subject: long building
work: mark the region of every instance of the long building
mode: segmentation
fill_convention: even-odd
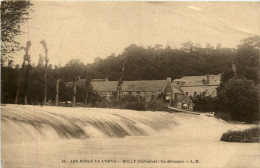
[[[155,98],[160,94],[163,93],[169,97],[172,100],[176,102],[189,102],[191,97],[203,94],[202,95],[215,97],[217,94],[217,89],[220,85],[221,74],[217,75],[213,75],[191,76],[185,76],[182,78],[171,81],[171,78],[167,78],[166,80],[150,80],[128,81],[123,81],[122,87],[121,96],[131,95],[139,98],[147,102]],[[95,92],[99,95],[109,100],[115,98],[117,90],[118,85],[118,81],[110,81],[106,78],[104,79],[93,79],[91,83]],[[76,87],[84,88],[86,79],[79,79],[76,83]],[[74,82],[67,82],[67,86],[72,87]]]
[[[141,98],[142,99],[146,101],[149,101],[155,98],[160,94],[163,93],[173,98],[183,94],[183,92],[177,87],[171,85],[171,78],[167,78],[166,80],[150,80],[128,81],[123,81],[121,95],[123,96],[130,95]],[[110,99],[116,95],[118,85],[118,81],[110,81],[106,78],[107,79],[93,79],[91,83],[95,92],[96,92],[101,96]],[[79,79],[76,83],[77,88],[78,87],[84,87],[86,79]],[[73,86],[73,82],[67,82],[67,86]]]

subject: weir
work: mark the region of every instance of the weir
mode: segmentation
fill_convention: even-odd
[[[131,110],[113,109],[85,108],[81,108],[46,106],[42,107],[38,106],[6,105],[1,107],[2,113],[1,121],[2,123],[2,143],[13,143],[35,141],[36,138],[41,141],[47,140],[68,139],[104,138],[121,138],[129,136],[165,136],[176,135],[176,133],[180,133],[190,135],[195,134],[192,131],[194,127],[201,127],[200,131],[209,131],[209,125],[220,128],[226,124],[214,118],[200,116],[162,112],[143,112]]]

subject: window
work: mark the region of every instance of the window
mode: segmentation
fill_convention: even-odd
[[[186,92],[186,96],[188,96],[188,92]]]
[[[194,92],[194,96],[197,96],[197,92]]]

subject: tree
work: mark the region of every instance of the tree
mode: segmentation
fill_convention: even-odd
[[[57,79],[56,82],[56,93],[55,102],[55,106],[58,106],[58,102],[59,98],[58,100],[59,96],[59,84],[61,79]]]
[[[76,104],[76,95],[77,91],[76,82],[78,80],[75,79],[73,83],[73,93],[72,106],[74,107]]]
[[[40,53],[39,55],[37,67],[40,68],[44,68],[44,58]]]
[[[218,89],[221,89],[227,84],[230,79],[234,77],[235,73],[232,69],[229,69],[225,71],[221,76],[220,84],[220,88]]]
[[[62,68],[61,72],[61,75],[63,79],[63,80],[68,81],[74,81],[75,79],[75,77],[80,76],[78,77],[83,77],[85,72],[86,72],[85,70],[86,66],[85,68],[84,62],[83,64],[79,59],[72,59]]]
[[[32,69],[31,61],[29,57],[28,62],[28,64],[25,71],[25,77],[24,92],[25,90],[24,104],[27,105],[28,103],[27,99],[28,97],[30,86],[30,73]]]
[[[122,65],[121,75],[119,80],[118,83],[117,91],[116,96],[116,101],[118,102],[120,99],[121,94],[122,90],[123,79],[124,75],[125,64],[125,60]]]
[[[48,50],[46,42],[43,40],[40,41],[40,42],[42,45],[44,49],[45,55],[45,64],[44,79],[44,105],[46,105],[47,93],[47,69],[49,60],[48,57]]]
[[[31,45],[31,43],[29,40],[26,45],[25,52],[26,52],[24,56],[22,67],[21,71],[20,72],[19,78],[18,85],[16,93],[15,104],[17,104],[18,100],[19,93],[20,91],[20,87],[22,78],[23,70],[24,70],[26,61],[29,62],[30,60],[29,49]]]
[[[258,116],[259,109],[258,100],[257,89],[253,81],[251,80],[244,79],[240,79],[236,77],[230,79],[223,89],[221,90],[223,97],[223,104],[221,104],[225,107],[225,111],[231,115],[232,119],[239,121],[251,122],[255,120],[259,119]]]
[[[259,63],[260,51],[260,36],[253,36],[255,37],[251,37],[241,40],[241,44],[238,45],[238,48],[237,53],[235,59],[237,66],[239,76],[244,77],[245,77],[248,79],[254,80],[255,83],[258,84]]]
[[[222,47],[221,43],[219,43],[216,45],[216,49],[222,49]]]
[[[260,36],[255,36],[247,38],[241,40],[241,44],[238,45],[237,53],[235,58],[239,66],[240,70],[244,68],[245,67],[249,66],[251,67],[255,67],[259,66],[260,48]]]
[[[192,98],[194,105],[195,103],[194,110],[197,111],[202,111],[207,112],[218,111],[219,109],[218,110],[217,98],[215,97],[210,96],[206,96],[203,94],[199,95],[196,95],[198,96]]]
[[[59,95],[60,101],[64,101],[67,105],[67,102],[72,100],[71,97],[71,96],[73,93],[73,89],[71,87],[67,87],[66,84],[66,82],[61,80],[59,90],[60,95],[59,93]]]
[[[183,51],[192,53],[193,51],[194,46],[192,45],[194,45],[193,42],[189,41],[184,43],[183,42],[182,49]]]
[[[32,4],[28,1],[27,1],[6,0],[5,0],[1,2],[1,60],[2,62],[12,58],[14,52],[21,50],[20,44],[16,39],[17,36],[21,35],[22,31],[21,30],[21,26],[25,21],[29,19],[30,7]]]
[[[89,101],[90,92],[94,89],[93,88],[91,84],[92,78],[92,75],[93,77],[92,72],[87,78],[85,82],[85,105],[87,105]]]

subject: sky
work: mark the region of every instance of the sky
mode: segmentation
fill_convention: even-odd
[[[40,54],[44,55],[43,48],[39,42],[43,39],[46,41],[49,53],[49,63],[56,65],[64,65],[71,59],[79,59],[85,63],[93,63],[95,57],[99,57],[104,58],[114,53],[118,54],[131,44],[135,44],[145,46],[153,46],[156,44],[169,45],[173,48],[180,47],[183,42],[190,41],[201,44],[204,47],[208,42],[215,47],[218,42],[224,47],[235,47],[244,38],[256,35],[260,35],[260,2],[158,2],[154,1],[146,2],[92,2],[82,1],[78,2],[66,1],[61,2],[57,1],[53,2],[49,1],[33,1],[31,19],[21,27],[25,33],[17,39],[21,42],[24,46],[29,39],[32,43],[30,51],[33,63],[37,64],[39,55]],[[24,54],[24,50],[16,54],[14,62],[21,64]]]

